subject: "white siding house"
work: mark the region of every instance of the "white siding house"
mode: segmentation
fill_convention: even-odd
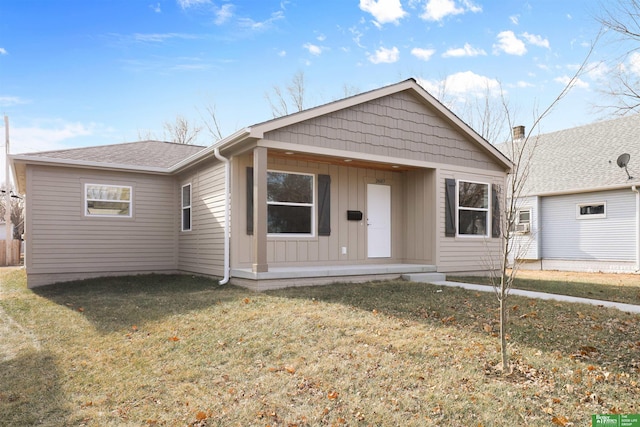
[[[530,175],[518,205],[521,210],[530,210],[530,225],[521,227],[514,240],[520,249],[515,257],[524,262],[520,268],[614,272],[638,272],[640,267],[640,166],[640,114],[532,137],[536,146],[530,166]],[[626,170],[618,165],[618,158],[625,153],[630,157]]]

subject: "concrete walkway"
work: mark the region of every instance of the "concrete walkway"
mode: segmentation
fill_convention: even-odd
[[[531,298],[535,298],[549,300],[555,300],[563,302],[581,303],[614,308],[618,309],[624,312],[635,313],[640,313],[640,306],[630,304],[607,301],[561,295],[515,289],[511,289],[509,295],[517,295]],[[493,286],[487,285],[480,285],[448,281],[431,281],[432,284],[441,286],[458,287],[466,289],[484,292],[494,292]]]

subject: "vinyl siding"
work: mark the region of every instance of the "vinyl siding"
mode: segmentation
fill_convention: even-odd
[[[178,245],[179,251],[178,267],[181,271],[218,276],[223,276],[224,272],[224,210],[226,199],[224,191],[225,187],[225,169],[223,163],[212,160],[180,176],[175,191],[179,195],[183,185],[190,183],[192,187],[192,216],[191,231],[179,231]],[[181,216],[181,204],[178,200],[177,210]]]
[[[449,178],[460,180],[482,182],[494,185],[500,185],[504,190],[505,180],[504,175],[494,174],[487,174],[480,171],[476,173],[463,172],[452,169],[444,169],[439,171],[436,190],[438,205],[437,233],[438,237],[437,244],[437,268],[439,272],[452,273],[478,272],[498,268],[501,254],[501,238],[467,236],[445,237],[445,179]],[[488,234],[491,236],[491,229]]]
[[[468,136],[454,129],[452,125],[416,97],[407,92],[402,92],[386,97],[266,133],[264,138],[269,140],[369,154],[398,158],[403,158],[441,164],[497,171],[501,169],[494,159],[480,148],[476,142],[470,140]]]
[[[434,226],[430,219],[435,216],[435,207],[427,201],[432,191],[430,181],[433,172],[417,172],[409,179],[404,173],[274,158],[268,158],[268,169],[317,174],[327,174],[331,176],[331,236],[293,237],[269,236],[267,246],[267,261],[271,267],[278,266],[310,265],[405,262],[409,253],[413,262],[431,262],[434,247],[432,237]],[[366,220],[367,200],[366,189],[368,183],[377,183],[391,186],[392,226],[392,258],[369,259],[367,252],[367,231]],[[249,268],[252,263],[252,236],[246,234],[246,167],[252,167],[251,155],[234,159],[234,190],[239,196],[234,199],[234,211],[240,213],[234,217],[234,228],[232,248],[232,268]],[[363,212],[363,221],[347,221],[347,210],[358,210]],[[411,182],[411,198],[405,189],[407,179]],[[424,213],[424,208],[431,209],[433,213]],[[425,192],[416,198],[412,197],[418,192]],[[342,247],[347,248],[347,254],[342,254]]]
[[[619,190],[617,191],[586,193],[569,195],[545,197],[541,198],[541,216],[542,258],[549,259],[590,260],[608,260],[635,261],[635,194],[630,190]],[[606,202],[606,218],[576,219],[576,205],[584,203],[599,203]]]
[[[46,275],[44,282],[62,281],[70,277],[82,277],[82,274],[136,272],[153,272],[176,271],[175,228],[176,223],[174,181],[169,177],[130,173],[114,173],[71,168],[28,166],[27,170],[29,186],[28,190],[30,207],[26,225],[27,272],[31,285],[45,284],[37,275]],[[132,207],[133,213],[131,218],[85,217],[84,183],[91,183],[132,186],[133,190]]]
[[[531,213],[530,222],[530,232],[526,234],[513,234],[513,247],[511,255],[511,261],[514,257],[521,260],[535,260],[540,258],[540,243],[541,238],[540,233],[540,214],[539,197],[535,196],[521,198],[516,205],[518,210],[522,210],[529,209]]]

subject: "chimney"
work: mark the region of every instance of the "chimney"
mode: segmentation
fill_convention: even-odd
[[[513,139],[516,140],[520,140],[524,139],[525,135],[525,126],[522,125],[513,127]]]

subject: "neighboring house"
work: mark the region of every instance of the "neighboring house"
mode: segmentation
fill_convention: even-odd
[[[395,277],[405,273],[436,272],[476,273],[490,269],[487,259],[500,251],[498,190],[503,187],[511,162],[423,89],[412,79],[246,128],[206,148],[151,141],[10,156],[19,192],[26,194],[26,268],[29,287],[96,276],[175,272],[216,276],[253,289]]]
[[[518,206],[516,242],[520,249],[516,257],[522,260],[521,268],[605,272],[638,272],[640,264],[640,123],[640,114],[531,137],[528,146],[535,145],[528,181]],[[622,154],[629,154],[628,171],[618,165],[618,160]]]

